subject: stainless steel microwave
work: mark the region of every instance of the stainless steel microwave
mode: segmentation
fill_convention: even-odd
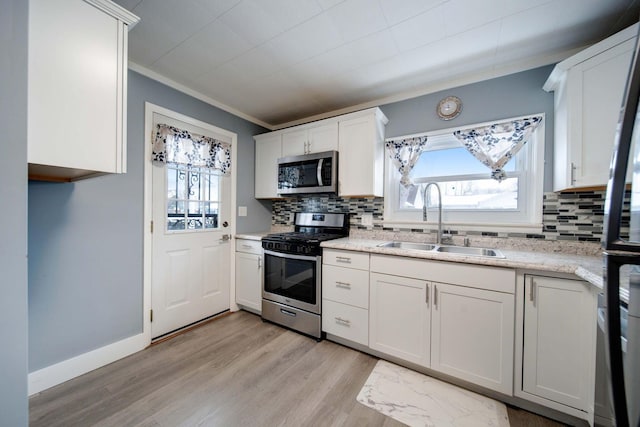
[[[278,194],[284,195],[293,194],[326,193],[337,193],[337,187],[338,151],[327,151],[325,152],[296,156],[285,157],[278,159]]]

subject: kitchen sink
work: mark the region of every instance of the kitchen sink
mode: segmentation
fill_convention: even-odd
[[[408,250],[417,250],[464,255],[497,258],[505,258],[501,251],[496,249],[483,248],[460,246],[443,246],[435,244],[394,241],[390,241],[377,245],[378,247],[403,249]]]
[[[438,246],[434,244],[420,243],[409,242],[397,241],[392,241],[384,243],[378,245],[378,247],[395,248],[411,250],[419,250],[430,251],[436,249]]]
[[[462,255],[481,256],[486,257],[501,258],[505,258],[503,254],[499,250],[495,249],[479,248],[474,247],[454,246],[440,246],[436,248],[437,252],[458,254]]]

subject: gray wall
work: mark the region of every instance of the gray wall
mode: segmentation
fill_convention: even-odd
[[[0,126],[4,132],[0,145],[0,200],[3,207],[0,214],[0,270],[2,274],[0,281],[0,398],[0,426],[26,426],[28,422],[27,375],[27,167],[27,23],[28,2],[21,0],[3,0],[0,4],[0,103]]]
[[[253,198],[254,176],[254,144],[252,136],[267,130],[202,102],[134,72],[130,71],[128,99],[128,174],[105,176],[69,184],[29,182],[29,370],[33,371],[142,332],[143,208],[143,177],[144,105],[147,101],[220,127],[238,134],[237,205],[248,207],[248,217],[238,218],[237,232],[269,229],[271,217],[271,204],[258,202]]]
[[[554,126],[553,105],[553,93],[544,92],[542,87],[554,66],[551,65],[510,75],[426,95],[412,99],[384,105],[380,107],[389,120],[385,134],[386,138],[465,125],[537,113],[546,113],[545,120],[545,158],[544,191],[552,191],[553,151],[553,130]],[[436,107],[439,100],[450,95],[458,96],[463,101],[463,110],[458,117],[450,121],[442,121],[436,114]]]

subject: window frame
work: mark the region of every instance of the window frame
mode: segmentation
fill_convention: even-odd
[[[222,195],[222,180],[223,176],[218,171],[204,167],[197,167],[175,163],[167,163],[164,167],[164,182],[165,188],[164,192],[165,208],[164,233],[169,234],[198,233],[220,231],[221,227],[219,220],[220,214],[220,207]],[[202,182],[204,176],[212,177],[216,177],[217,181],[217,199],[204,199],[199,196],[198,199],[189,199],[190,174],[198,174],[198,182]],[[169,185],[168,181],[170,170],[178,172],[181,171],[185,174],[186,198],[173,197],[169,197]],[[172,202],[184,204],[184,215],[173,214],[169,213],[169,204]],[[178,229],[173,229],[169,227],[169,220],[172,218],[184,218],[186,227]],[[198,217],[189,215],[189,204],[194,203],[200,204],[203,209],[201,213]],[[217,204],[218,214],[207,214],[204,205],[213,203]],[[202,219],[202,227],[189,228],[188,222],[197,218]],[[206,227],[206,217],[214,218],[215,227]]]
[[[544,178],[545,124],[545,113],[537,113],[544,118],[521,150],[511,161],[517,161],[516,171],[508,173],[508,177],[518,176],[518,196],[524,190],[524,195],[516,210],[502,211],[481,209],[469,210],[458,210],[444,209],[442,221],[444,229],[485,231],[526,232],[540,233],[542,229],[542,206]],[[412,209],[398,209],[400,175],[387,155],[385,155],[385,176],[384,227],[436,229],[438,222],[437,205],[429,207],[427,221],[422,221],[422,208]],[[391,138],[386,140],[404,139],[420,136],[434,137],[459,130],[488,125],[533,116],[534,114],[437,130],[418,134]],[[488,167],[486,175],[475,174],[425,178],[417,178],[414,183],[423,183],[445,177],[448,182],[457,178],[481,177],[490,178],[490,171]]]

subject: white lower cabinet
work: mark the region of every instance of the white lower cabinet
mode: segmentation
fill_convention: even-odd
[[[430,366],[430,329],[429,286],[427,281],[376,273],[370,273],[370,319],[369,346],[373,349],[426,367]]]
[[[524,278],[524,324],[521,389],[525,397],[535,396],[593,414],[595,375],[596,317],[597,301],[590,285],[583,281],[526,274]]]
[[[487,266],[340,250],[325,250],[323,257],[323,330],[369,348],[375,355],[387,355],[500,393],[556,410],[594,423],[594,407],[597,289],[569,274],[554,273],[547,276],[539,272]]]
[[[510,294],[439,283],[432,283],[433,293],[433,302],[431,312],[431,368],[433,369],[508,395],[512,395],[513,373],[514,326],[514,295]]]
[[[241,239],[236,239],[236,303],[259,313],[261,312],[261,295],[263,276],[263,270],[262,265],[263,259],[261,242],[257,241]]]
[[[328,333],[365,346],[369,345],[369,254],[357,253],[335,250],[325,250],[323,254],[322,285],[322,330]]]
[[[322,330],[326,332],[366,346],[368,343],[368,310],[361,308],[328,300],[323,300],[322,326]]]

